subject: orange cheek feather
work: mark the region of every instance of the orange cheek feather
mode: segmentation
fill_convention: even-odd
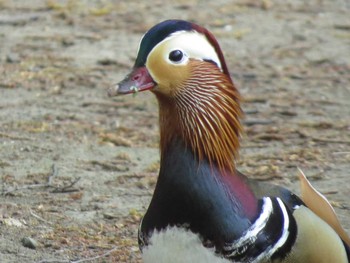
[[[158,89],[154,90],[155,92],[159,92],[169,96],[174,96],[179,90],[190,76],[190,70],[189,65],[173,65],[168,62],[164,59],[160,59],[156,56],[158,52],[154,54],[148,58],[147,66],[153,78],[158,85]]]

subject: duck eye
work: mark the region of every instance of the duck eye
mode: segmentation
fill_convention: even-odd
[[[169,59],[173,62],[180,62],[183,58],[184,55],[182,51],[178,50],[174,50],[170,52],[169,55]]]

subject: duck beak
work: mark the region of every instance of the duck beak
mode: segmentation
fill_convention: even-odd
[[[110,87],[107,92],[109,96],[114,96],[135,93],[153,89],[156,85],[156,84],[150,75],[146,67],[138,67],[140,68],[135,68],[130,74],[125,77],[126,78],[114,86]]]

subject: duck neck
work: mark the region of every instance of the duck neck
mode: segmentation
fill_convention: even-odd
[[[195,156],[200,160],[206,160],[213,166],[217,167],[223,171],[230,170],[233,174],[235,170],[235,159],[238,158],[238,152],[240,145],[240,137],[242,133],[242,127],[240,121],[242,115],[242,111],[240,107],[240,95],[229,77],[221,72],[211,64],[196,61],[197,64],[192,67],[191,75],[186,82],[172,88],[172,94],[166,94],[161,92],[162,88],[158,91],[154,91],[159,103],[160,121],[161,150],[164,154],[171,140],[176,137],[181,137],[186,146],[191,149]]]
[[[175,176],[173,180],[177,180],[187,182],[184,186],[185,190],[191,184],[199,185],[202,180],[204,184],[209,180],[213,180],[216,182],[215,187],[220,188],[231,198],[235,207],[233,207],[237,214],[243,215],[250,219],[255,217],[258,209],[257,200],[253,193],[240,174],[236,170],[234,164],[234,159],[235,153],[227,153],[226,162],[230,161],[233,166],[229,164],[225,166],[208,157],[204,154],[199,153],[200,149],[195,149],[191,140],[198,140],[199,135],[187,135],[183,124],[186,120],[183,119],[184,114],[179,112],[182,110],[177,104],[175,99],[171,99],[157,94],[160,110],[160,139],[161,161],[160,180],[164,177],[171,177],[171,174]],[[203,144],[211,143],[213,144],[220,139],[210,136],[203,140]],[[193,126],[193,134],[197,133],[198,131],[188,118],[186,125]],[[222,135],[223,139],[221,143],[225,144],[225,140],[231,137]],[[238,136],[239,128],[230,130]],[[177,173],[169,173],[169,170],[174,171],[180,170]],[[195,145],[199,144],[201,142],[196,142]],[[203,188],[209,191],[209,188]]]
[[[252,191],[246,183],[243,177],[236,172],[233,173],[229,170],[224,172],[220,169],[212,166],[207,160],[199,160],[192,151],[180,138],[174,138],[166,148],[167,152],[161,155],[161,164],[159,178],[160,184],[164,183],[167,189],[175,194],[180,194],[188,195],[189,200],[194,201],[193,206],[209,206],[216,210],[218,214],[221,208],[224,215],[227,211],[231,216],[243,219],[247,219],[250,221],[255,220],[259,212],[258,201]]]
[[[159,177],[156,186],[150,205],[143,219],[141,229],[142,233],[152,233],[155,229],[160,230],[165,229],[170,226],[180,226],[189,229],[193,232],[199,234],[203,241],[209,241],[217,247],[222,247],[224,239],[228,241],[239,239],[258,217],[260,210],[260,205],[250,190],[238,176],[226,175],[222,176],[218,170],[213,170],[207,161],[198,161],[190,149],[187,148],[182,140],[175,137],[167,147],[167,153],[161,156],[161,164]]]

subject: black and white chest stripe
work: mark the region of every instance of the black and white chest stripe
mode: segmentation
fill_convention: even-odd
[[[266,197],[262,199],[263,204],[260,215],[254,223],[242,236],[242,237],[224,246],[221,252],[225,258],[247,262],[259,262],[270,259],[284,258],[290,251],[295,241],[297,232],[297,228],[295,220],[289,210],[281,200],[280,198],[274,198]]]
[[[248,230],[247,229],[241,237],[231,242],[227,242],[221,247],[215,247],[215,253],[220,257],[222,257],[234,262],[263,262],[267,260],[282,259],[286,257],[290,251],[295,241],[297,232],[297,228],[295,220],[288,209],[280,198],[275,198],[265,197],[261,200],[262,206],[260,215]],[[150,241],[152,233],[149,235],[142,233],[139,229],[139,242],[141,249],[145,246],[152,245]],[[202,239],[203,246],[210,248],[215,246],[210,241]],[[180,227],[191,230],[190,225]],[[197,234],[201,237],[200,233]]]

